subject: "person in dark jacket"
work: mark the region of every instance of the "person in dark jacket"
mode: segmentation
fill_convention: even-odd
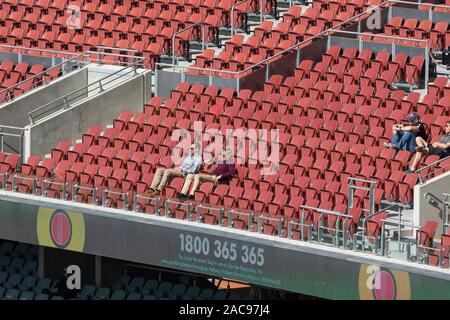
[[[76,294],[79,290],[72,290],[67,287],[67,282],[69,275],[66,269],[64,269],[64,273],[63,277],[56,282],[52,288],[42,290],[44,291],[42,292],[50,296],[48,297],[55,296],[60,296],[64,298],[64,299],[68,299],[75,298]]]
[[[233,160],[233,155],[231,150],[227,149],[225,157],[226,161],[223,163],[219,163],[215,170],[209,174],[189,174],[186,178],[181,193],[179,193],[177,197],[181,199],[193,199],[194,197],[195,191],[197,191],[201,184],[205,182],[212,182],[216,185],[227,181],[235,174],[235,166]],[[192,181],[193,183],[192,189],[189,194],[188,194]],[[217,159],[213,159],[212,161],[217,163]]]
[[[437,155],[442,159],[450,156],[450,121],[447,121],[444,129],[444,133],[440,139],[429,145],[425,140],[420,137],[416,138],[417,147],[416,148],[416,154],[413,161],[411,165],[405,172],[407,174],[415,172],[423,157],[429,155]]]

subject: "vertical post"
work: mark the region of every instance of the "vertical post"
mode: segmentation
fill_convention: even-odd
[[[38,274],[40,278],[44,278],[45,276],[45,250],[44,246],[38,246]]]
[[[159,66],[155,65],[155,90],[154,88],[155,92],[155,96],[159,95],[158,94],[158,74],[159,72],[158,67]]]
[[[24,129],[22,129],[20,135],[20,153],[20,164],[23,164],[25,161],[24,156]]]
[[[263,19],[263,0],[260,0],[260,23],[262,23]]]
[[[391,21],[392,17],[392,6],[389,6],[388,9],[388,21]]]
[[[353,185],[353,180],[350,179],[348,186],[348,209],[354,208],[353,207],[353,192],[354,194]]]
[[[398,249],[400,253],[401,251],[401,223],[402,223],[401,219],[401,215],[402,211],[400,206],[397,207],[398,217]]]
[[[380,252],[381,250],[381,255],[384,256],[385,256],[385,239],[386,241],[385,236],[385,223],[384,221],[382,225],[381,236],[381,242],[380,246],[381,248]]]
[[[428,93],[428,89],[429,73],[429,55],[430,55],[428,47],[428,42],[426,43],[425,52],[425,88],[427,91]]]
[[[263,217],[259,216],[257,218],[257,232],[260,233],[261,233],[262,226],[261,225],[261,218]]]
[[[3,129],[2,125],[1,127],[0,125],[0,152],[4,152],[4,137],[2,133]]]
[[[370,204],[369,211],[369,215],[373,215],[375,212],[375,190],[373,184],[370,183],[369,200],[369,206]]]
[[[299,66],[301,57],[300,58],[301,53],[300,55],[300,49],[297,49],[296,56],[296,67],[297,67]]]
[[[102,260],[101,256],[97,256],[96,254],[95,259],[95,284],[97,287],[101,287],[102,283],[101,274],[102,276]]]
[[[202,51],[206,50],[205,49],[206,44],[205,41],[205,27],[203,23],[201,25],[202,41]]]

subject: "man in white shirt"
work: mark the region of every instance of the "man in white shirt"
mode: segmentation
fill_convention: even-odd
[[[154,196],[159,195],[166,185],[171,178],[178,177],[185,177],[186,175],[198,173],[203,162],[202,157],[198,152],[198,150],[193,143],[189,151],[189,155],[184,159],[180,167],[174,168],[175,169],[158,168],[155,173],[150,189],[151,189],[149,195]]]

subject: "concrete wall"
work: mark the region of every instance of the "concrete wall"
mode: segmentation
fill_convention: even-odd
[[[43,156],[51,151],[52,148],[61,140],[70,140],[74,141],[81,138],[82,134],[86,132],[90,126],[98,124],[104,126],[112,124],[112,120],[118,116],[123,111],[127,111],[138,112],[143,110],[143,104],[146,102],[144,94],[145,76],[142,74],[128,80],[122,84],[109,89],[98,95],[78,102],[68,109],[60,111],[51,116],[39,121],[33,125],[27,127],[28,133],[25,135],[27,154],[37,154]]]
[[[443,229],[443,217],[441,211],[443,206],[439,204],[439,209],[430,205],[427,198],[425,200],[425,194],[430,193],[442,200],[442,193],[450,193],[450,171],[443,174],[428,181],[423,184],[416,185],[414,189],[414,208],[415,224],[423,225],[428,220],[438,221],[439,223],[435,238],[440,240],[440,236]]]
[[[57,79],[51,83],[40,87],[21,96],[13,101],[6,103],[0,106],[0,125],[4,125],[20,127],[24,127],[29,124],[28,113],[29,112],[43,105],[61,97],[75,90],[87,85],[88,77],[87,67],[82,69],[75,71],[66,76]],[[16,150],[20,150],[20,142],[18,138],[5,137],[5,142]],[[86,97],[86,93],[80,92],[76,94],[80,96],[76,101]]]

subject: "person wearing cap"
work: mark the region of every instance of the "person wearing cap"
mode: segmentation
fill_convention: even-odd
[[[203,163],[202,156],[198,153],[198,149],[193,143],[190,147],[188,156],[184,159],[180,167],[175,168],[171,169],[162,168],[158,168],[155,173],[150,189],[149,196],[155,196],[160,194],[170,180],[175,177],[185,177],[186,175],[195,174],[199,171],[201,166]]]
[[[440,139],[436,141],[431,144],[427,144],[426,140],[420,137],[417,137],[416,140],[417,145],[416,150],[417,151],[411,165],[404,173],[414,173],[418,166],[423,156],[430,155],[438,155],[442,159],[450,156],[450,121],[447,121],[444,129],[444,133]]]
[[[191,174],[187,176],[181,192],[176,196],[180,199],[193,199],[194,197],[195,191],[197,191],[201,184],[205,182],[212,182],[216,185],[227,181],[234,175],[235,171],[235,167],[233,159],[233,152],[228,148],[224,154],[225,163],[221,162],[217,157],[210,160],[208,163],[210,166],[215,163],[219,164],[211,174]],[[189,189],[193,181],[193,185],[191,190],[189,193]]]
[[[392,128],[393,134],[392,142],[383,144],[385,147],[397,150],[405,150],[415,154],[416,150],[416,138],[420,137],[426,141],[427,139],[426,132],[424,124],[419,121],[419,117],[418,113],[413,113],[409,114],[406,120],[409,122],[409,125],[398,124],[394,124]]]

